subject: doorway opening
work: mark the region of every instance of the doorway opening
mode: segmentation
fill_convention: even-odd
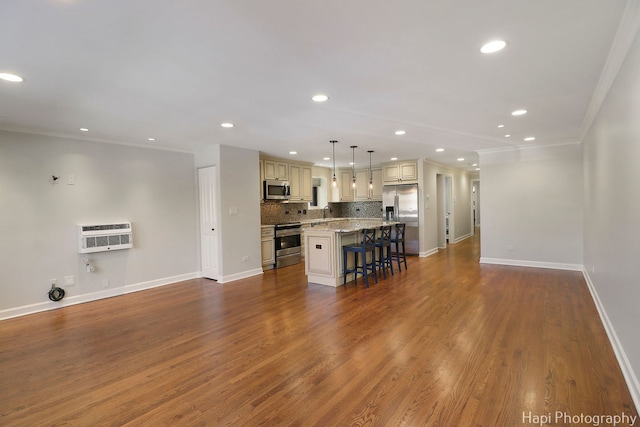
[[[453,187],[453,177],[448,175],[436,174],[437,198],[438,248],[446,248],[447,244],[455,242],[454,208]]]
[[[476,227],[479,228],[480,226],[480,179],[472,179],[471,182],[471,232],[473,236],[476,232]]]

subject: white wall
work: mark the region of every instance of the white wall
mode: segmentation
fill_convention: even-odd
[[[0,318],[8,317],[106,297],[197,276],[197,214],[194,157],[190,154],[36,135],[0,131],[0,308]],[[78,250],[77,224],[132,221],[134,248],[88,255],[96,269],[95,273],[87,273]],[[47,295],[52,277],[67,292],[65,299],[56,303],[49,301]],[[65,287],[63,277],[76,275],[76,286]],[[68,185],[69,175],[75,176],[75,185]],[[51,183],[54,174],[60,177],[56,184]],[[106,289],[103,285],[105,278],[110,282]]]
[[[582,151],[580,143],[555,146],[518,148],[480,152],[481,180],[483,189],[481,211],[482,221],[481,262],[580,270],[583,263],[583,204]]]
[[[438,209],[440,209],[438,198],[437,175],[443,175],[453,177],[454,213],[454,230],[452,230],[451,239],[453,244],[471,235],[471,228],[470,177],[465,171],[451,168],[427,161],[422,161],[421,165],[422,169],[420,192],[421,203],[422,207],[420,228],[421,242],[420,252],[422,256],[428,255],[438,251]]]
[[[638,337],[638,326],[640,322],[640,266],[640,199],[638,187],[640,180],[640,170],[638,163],[640,156],[640,38],[636,38],[595,120],[584,141],[584,178],[585,186],[584,239],[584,263],[587,276],[608,332],[612,340],[637,406],[640,406],[640,384],[637,377],[640,372],[640,341]]]
[[[213,144],[196,153],[195,158],[197,168],[217,165],[218,179],[220,185],[218,197],[220,241],[219,252],[221,257],[219,269],[220,275],[219,282],[223,283],[262,273],[261,248],[259,151],[221,145]],[[243,261],[244,257],[248,257],[247,261]]]

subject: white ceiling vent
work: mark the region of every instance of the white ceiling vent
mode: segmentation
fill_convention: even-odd
[[[79,253],[86,253],[106,251],[132,248],[132,229],[130,221],[121,223],[113,224],[85,225],[78,225],[79,241]]]

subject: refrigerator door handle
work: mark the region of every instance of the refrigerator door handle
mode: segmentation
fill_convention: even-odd
[[[394,197],[394,221],[397,221],[399,213],[399,196],[397,193]]]

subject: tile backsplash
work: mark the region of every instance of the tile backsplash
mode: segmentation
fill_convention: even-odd
[[[309,209],[307,203],[265,202],[261,204],[261,223],[266,225],[323,218],[323,209]],[[349,202],[329,203],[329,207],[330,211],[326,209],[326,217],[329,218],[382,218],[382,202],[378,201],[363,201],[361,202]]]

